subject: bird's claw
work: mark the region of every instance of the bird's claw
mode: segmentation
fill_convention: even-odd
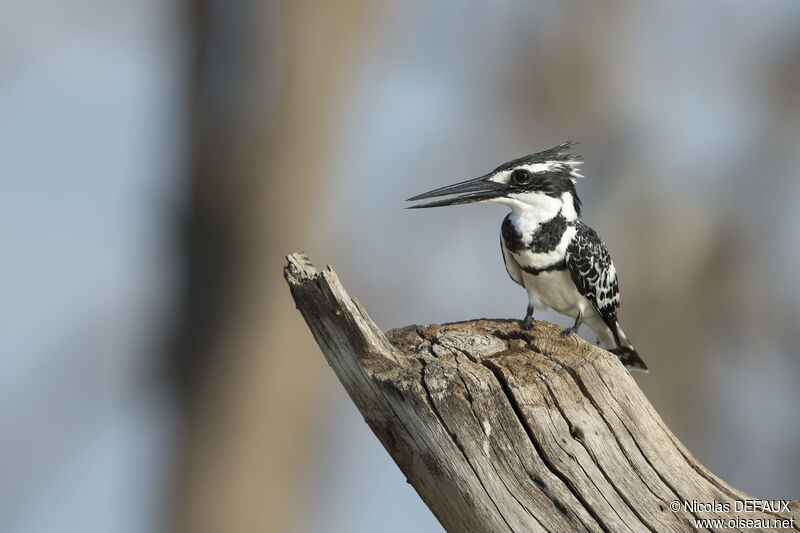
[[[560,334],[560,338],[564,338],[571,334],[576,334],[577,332],[578,331],[574,328],[570,327],[571,328],[566,328],[561,331]]]
[[[534,321],[533,317],[526,317],[522,322],[522,328],[525,330],[529,330],[532,328]]]

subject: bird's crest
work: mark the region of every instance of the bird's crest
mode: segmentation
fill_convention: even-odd
[[[495,172],[499,171],[512,169],[523,165],[544,164],[551,164],[554,170],[564,170],[572,179],[584,177],[579,172],[578,167],[584,163],[581,157],[570,152],[578,143],[577,141],[566,141],[552,148],[542,151],[530,154],[504,163],[495,169]]]

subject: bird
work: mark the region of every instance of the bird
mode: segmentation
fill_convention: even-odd
[[[618,317],[620,298],[617,272],[607,247],[595,231],[581,220],[581,201],[575,189],[583,160],[571,152],[577,142],[567,141],[552,148],[511,160],[480,177],[440,188],[406,199],[410,202],[445,196],[449,198],[409,206],[410,209],[428,208],[477,203],[500,204],[512,209],[501,224],[500,240],[503,259],[509,277],[527,291],[529,303],[521,326],[527,330],[533,327],[533,310],[551,308],[559,313],[575,319],[574,324],[561,332],[562,337],[577,333],[584,322],[594,331],[599,345],[617,356],[629,370],[647,372],[648,368],[621,328]]]

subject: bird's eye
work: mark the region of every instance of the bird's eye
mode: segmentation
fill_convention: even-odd
[[[515,169],[511,174],[510,178],[509,183],[513,185],[524,185],[530,182],[533,176],[531,172],[527,170],[523,169]]]

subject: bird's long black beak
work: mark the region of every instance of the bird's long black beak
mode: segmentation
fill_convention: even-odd
[[[437,207],[472,203],[486,200],[502,196],[506,190],[507,185],[490,180],[492,173],[474,179],[439,188],[413,197],[405,201],[414,201],[441,196],[460,195],[446,199],[409,206],[408,209]]]

